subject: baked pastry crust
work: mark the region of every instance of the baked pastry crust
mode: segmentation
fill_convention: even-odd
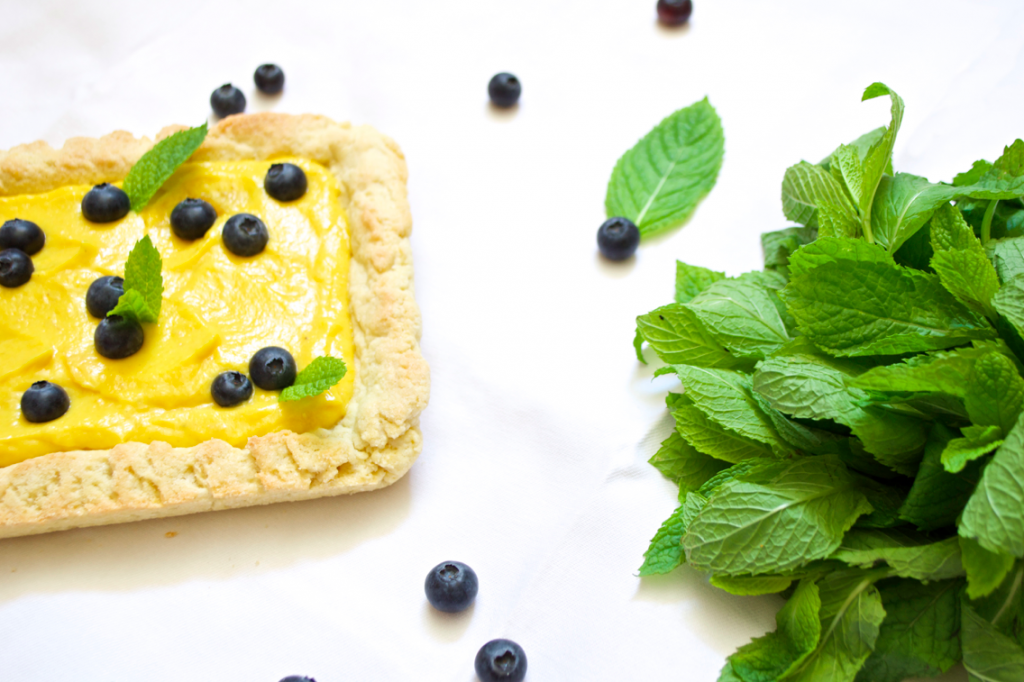
[[[164,442],[122,444],[110,449],[52,453],[0,468],[0,538],[89,526],[365,491],[387,486],[405,475],[422,448],[418,417],[428,402],[429,371],[419,349],[420,315],[414,297],[410,236],[412,222],[406,195],[407,167],[396,143],[369,127],[338,123],[322,116],[263,113],[228,117],[213,127],[193,161],[270,159],[282,156],[301,156],[327,167],[340,182],[341,202],[349,217],[351,251],[349,293],[355,349],[355,386],[345,417],[334,428],[299,434],[287,431],[249,438],[246,448],[235,448],[215,438],[190,448],[173,448]],[[72,138],[58,151],[41,141],[0,152],[0,196],[46,192],[64,185],[120,181],[153,141],[120,131],[98,138]],[[160,132],[158,140],[182,128],[172,126]]]

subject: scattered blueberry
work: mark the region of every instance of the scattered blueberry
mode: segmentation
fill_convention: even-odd
[[[226,248],[232,253],[239,256],[248,257],[256,255],[263,251],[269,239],[269,234],[264,222],[252,214],[241,213],[228,218],[222,230],[222,239]]]
[[[102,276],[94,281],[88,288],[86,296],[86,304],[89,314],[96,318],[105,318],[110,311],[114,309],[119,299],[124,294],[123,279],[117,276]]]
[[[280,93],[284,85],[284,74],[282,69],[276,64],[263,64],[257,68],[254,74],[255,85],[260,92],[271,95]]]
[[[597,241],[601,254],[609,260],[618,261],[626,259],[634,254],[640,242],[640,232],[636,225],[630,220],[620,217],[613,217],[604,222],[600,227],[597,234]]]
[[[223,118],[235,114],[241,113],[245,110],[246,104],[246,100],[244,94],[237,88],[230,84],[224,84],[212,92],[210,99],[211,107],[216,115]]]
[[[118,315],[105,317],[98,325],[94,335],[94,344],[97,351],[101,356],[111,359],[122,359],[133,355],[142,347],[144,340],[144,335],[141,325],[132,319]]]
[[[43,248],[45,241],[45,235],[38,225],[33,222],[16,218],[5,222],[0,229],[0,249],[13,248],[19,249],[29,255],[33,255]]]
[[[678,26],[687,22],[692,12],[692,0],[658,0],[657,5],[657,10],[659,21],[663,24],[669,26]]]
[[[475,669],[480,682],[520,682],[524,679],[527,669],[527,659],[524,651],[517,643],[506,639],[496,639],[487,643],[479,650],[475,660]]]
[[[303,170],[294,164],[286,163],[280,163],[271,165],[265,177],[265,190],[273,198],[283,202],[293,201],[302,197],[307,189],[307,179]]]
[[[20,249],[14,248],[8,248],[0,251],[0,286],[8,288],[14,288],[22,285],[29,281],[34,271],[34,266],[30,257]]]
[[[516,104],[521,94],[522,88],[520,81],[514,75],[507,73],[497,73],[490,81],[488,87],[489,96],[493,104],[499,107],[505,108],[510,107]]]
[[[218,375],[213,382],[211,388],[212,397],[217,404],[222,407],[232,407],[248,400],[253,395],[253,388],[252,384],[247,376],[237,371],[227,371]]]
[[[433,607],[440,611],[448,613],[460,612],[466,609],[473,603],[478,591],[478,579],[476,573],[467,565],[460,562],[453,561],[440,563],[429,572],[425,582],[425,591],[427,599]]]
[[[171,213],[170,219],[172,230],[176,236],[184,240],[195,240],[203,237],[216,221],[217,214],[212,205],[201,199],[187,198],[177,204]]]
[[[281,679],[279,682],[316,682],[314,678],[302,675],[291,675]]]
[[[53,421],[66,413],[70,406],[70,400],[68,395],[62,387],[47,381],[36,381],[23,394],[21,400],[21,409],[24,416],[29,422],[38,423]]]
[[[128,213],[131,207],[129,198],[123,190],[113,185],[106,183],[102,183],[92,188],[84,197],[81,205],[82,213],[87,220],[97,223],[107,223],[121,219]]]
[[[249,374],[257,387],[266,390],[280,390],[286,388],[294,383],[297,373],[297,367],[293,357],[286,349],[270,346],[257,351],[251,359],[249,365]]]

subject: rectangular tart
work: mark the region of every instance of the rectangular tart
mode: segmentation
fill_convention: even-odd
[[[78,449],[47,453],[0,467],[0,538],[89,526],[373,490],[395,482],[409,469],[422,448],[418,419],[429,398],[429,371],[419,349],[420,318],[414,295],[405,160],[395,143],[370,127],[341,124],[320,116],[264,114],[230,116],[214,126],[190,162],[266,161],[290,157],[324,166],[339,184],[338,203],[348,219],[350,252],[347,295],[355,356],[346,359],[354,378],[344,415],[336,424],[299,433],[287,430],[251,435],[237,448],[215,436],[188,447],[173,447],[164,441],[120,443],[108,449]],[[154,144],[122,131],[98,139],[74,138],[57,151],[41,141],[0,152],[0,197],[39,194],[70,186],[122,181],[135,161]],[[180,128],[167,128],[158,135],[159,140]]]

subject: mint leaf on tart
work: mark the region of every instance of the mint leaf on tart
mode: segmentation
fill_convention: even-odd
[[[142,210],[153,196],[180,165],[187,161],[205,139],[207,132],[207,125],[205,122],[200,126],[177,132],[158,142],[135,163],[124,180],[123,189],[129,196],[132,210],[137,212]]]
[[[163,289],[162,258],[147,234],[138,241],[131,251],[125,266],[124,285],[124,294],[120,297],[116,306],[109,312],[107,316],[118,315],[132,318],[139,322],[155,323],[160,313]]]
[[[297,375],[294,384],[284,389],[279,398],[280,402],[292,401],[315,396],[325,392],[343,379],[347,371],[346,365],[343,360],[328,356],[322,356],[315,359]]]
[[[636,224],[642,236],[646,237],[679,226],[690,217],[700,201],[715,185],[724,155],[724,135],[719,117],[706,98],[668,116],[618,160],[608,185],[605,204],[608,217],[624,217]]]

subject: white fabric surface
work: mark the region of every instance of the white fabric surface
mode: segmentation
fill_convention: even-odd
[[[670,427],[661,400],[669,380],[653,382],[632,356],[633,318],[671,298],[675,258],[735,274],[760,266],[759,232],[785,227],[778,194],[784,168],[802,158],[817,160],[845,141],[888,121],[888,101],[858,102],[864,86],[881,79],[904,96],[908,109],[895,151],[895,168],[944,181],[1021,135],[1024,11],[1019,2],[873,1],[850,3],[697,0],[690,27],[669,31],[655,24],[654,0],[456,0],[369,2],[78,2],[0,1],[0,62],[4,95],[0,147],[124,129],[149,136],[168,123],[196,124],[209,114],[208,93],[227,80],[242,86],[253,110],[312,112],[373,125],[397,139],[409,160],[418,300],[424,317],[423,349],[433,371],[432,402],[422,418],[425,449],[410,475],[387,491],[0,541],[0,679],[275,681],[289,673],[311,674],[318,680],[471,681],[476,649],[494,636],[516,639],[529,655],[529,680],[714,680],[726,654],[773,627],[777,598],[735,598],[712,588],[691,569],[644,581],[634,577],[649,538],[675,505],[675,490],[646,461]],[[612,267],[597,257],[594,236],[602,219],[605,185],[617,157],[664,116],[707,95],[723,119],[727,152],[718,184],[686,228],[643,245],[634,261]],[[471,564],[481,577],[480,596],[471,612],[447,617],[428,608],[421,585],[430,566],[454,558]],[[486,100],[487,79],[500,70],[514,71],[525,85],[521,105],[509,114],[492,111]],[[257,97],[250,74],[267,60],[283,65],[288,83],[280,98]]]

